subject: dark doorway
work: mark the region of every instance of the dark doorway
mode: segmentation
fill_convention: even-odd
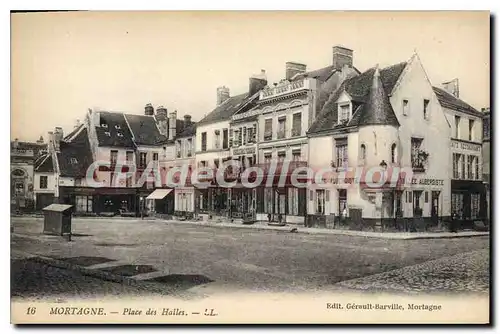
[[[440,191],[432,191],[431,196],[431,219],[433,226],[437,226],[439,221],[439,201]]]

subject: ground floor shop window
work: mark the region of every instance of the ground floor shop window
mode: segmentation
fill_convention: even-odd
[[[395,196],[395,211],[396,217],[402,217],[403,213],[402,206],[402,192],[400,191],[396,191]]]
[[[265,188],[264,191],[264,213],[273,213],[273,189],[271,188]]]
[[[452,215],[456,214],[458,219],[462,219],[463,217],[464,199],[464,195],[459,193],[452,193],[451,206],[452,204],[451,211]]]
[[[178,195],[178,211],[191,211],[191,203],[192,197],[191,199],[191,194],[185,193],[181,193],[179,194]]]
[[[347,190],[345,189],[339,189],[338,192],[339,203],[338,210],[339,215],[341,215],[344,217],[348,216],[347,215]]]
[[[471,219],[477,219],[479,218],[480,206],[480,194],[478,193],[472,193],[471,196]]]
[[[75,196],[75,200],[76,210],[78,212],[92,212],[92,200],[93,202],[92,196]]]
[[[291,215],[298,215],[299,207],[298,192],[299,188],[289,188],[288,191],[288,199],[289,203],[288,208],[288,214]]]
[[[324,214],[325,212],[325,190],[321,189],[320,190],[316,190],[316,213],[319,214]]]

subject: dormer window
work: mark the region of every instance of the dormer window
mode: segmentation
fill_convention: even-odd
[[[118,137],[123,137],[123,134],[119,132],[117,134]]]
[[[76,158],[72,157],[70,160],[71,164],[77,164],[78,162]]]
[[[120,125],[115,125],[115,129],[120,130],[121,129]]]
[[[338,116],[339,122],[339,124],[344,124],[348,122],[350,118],[350,103],[345,103],[347,104],[341,104],[340,103],[338,112],[339,118]]]
[[[108,128],[108,125],[106,123],[102,123],[101,126],[101,127],[106,128]]]

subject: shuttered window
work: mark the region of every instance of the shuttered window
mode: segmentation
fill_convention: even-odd
[[[264,136],[264,140],[271,140],[272,138],[272,119],[266,119],[265,122]]]
[[[293,114],[292,127],[292,136],[300,136],[301,134],[301,113],[295,113],[297,114]]]

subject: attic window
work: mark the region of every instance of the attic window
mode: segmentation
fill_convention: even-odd
[[[119,132],[117,134],[118,137],[123,137],[123,134]]]
[[[349,121],[350,117],[350,104],[348,103],[346,104],[339,105],[338,110],[338,116],[339,124],[345,123]]]
[[[106,136],[110,137],[111,135],[109,131],[106,131],[105,134]]]
[[[72,157],[70,160],[71,164],[77,164],[78,162],[76,158]]]
[[[101,123],[101,127],[106,128],[108,128],[108,125],[105,123]]]
[[[115,125],[115,129],[119,130],[120,129],[121,129],[120,125]]]

